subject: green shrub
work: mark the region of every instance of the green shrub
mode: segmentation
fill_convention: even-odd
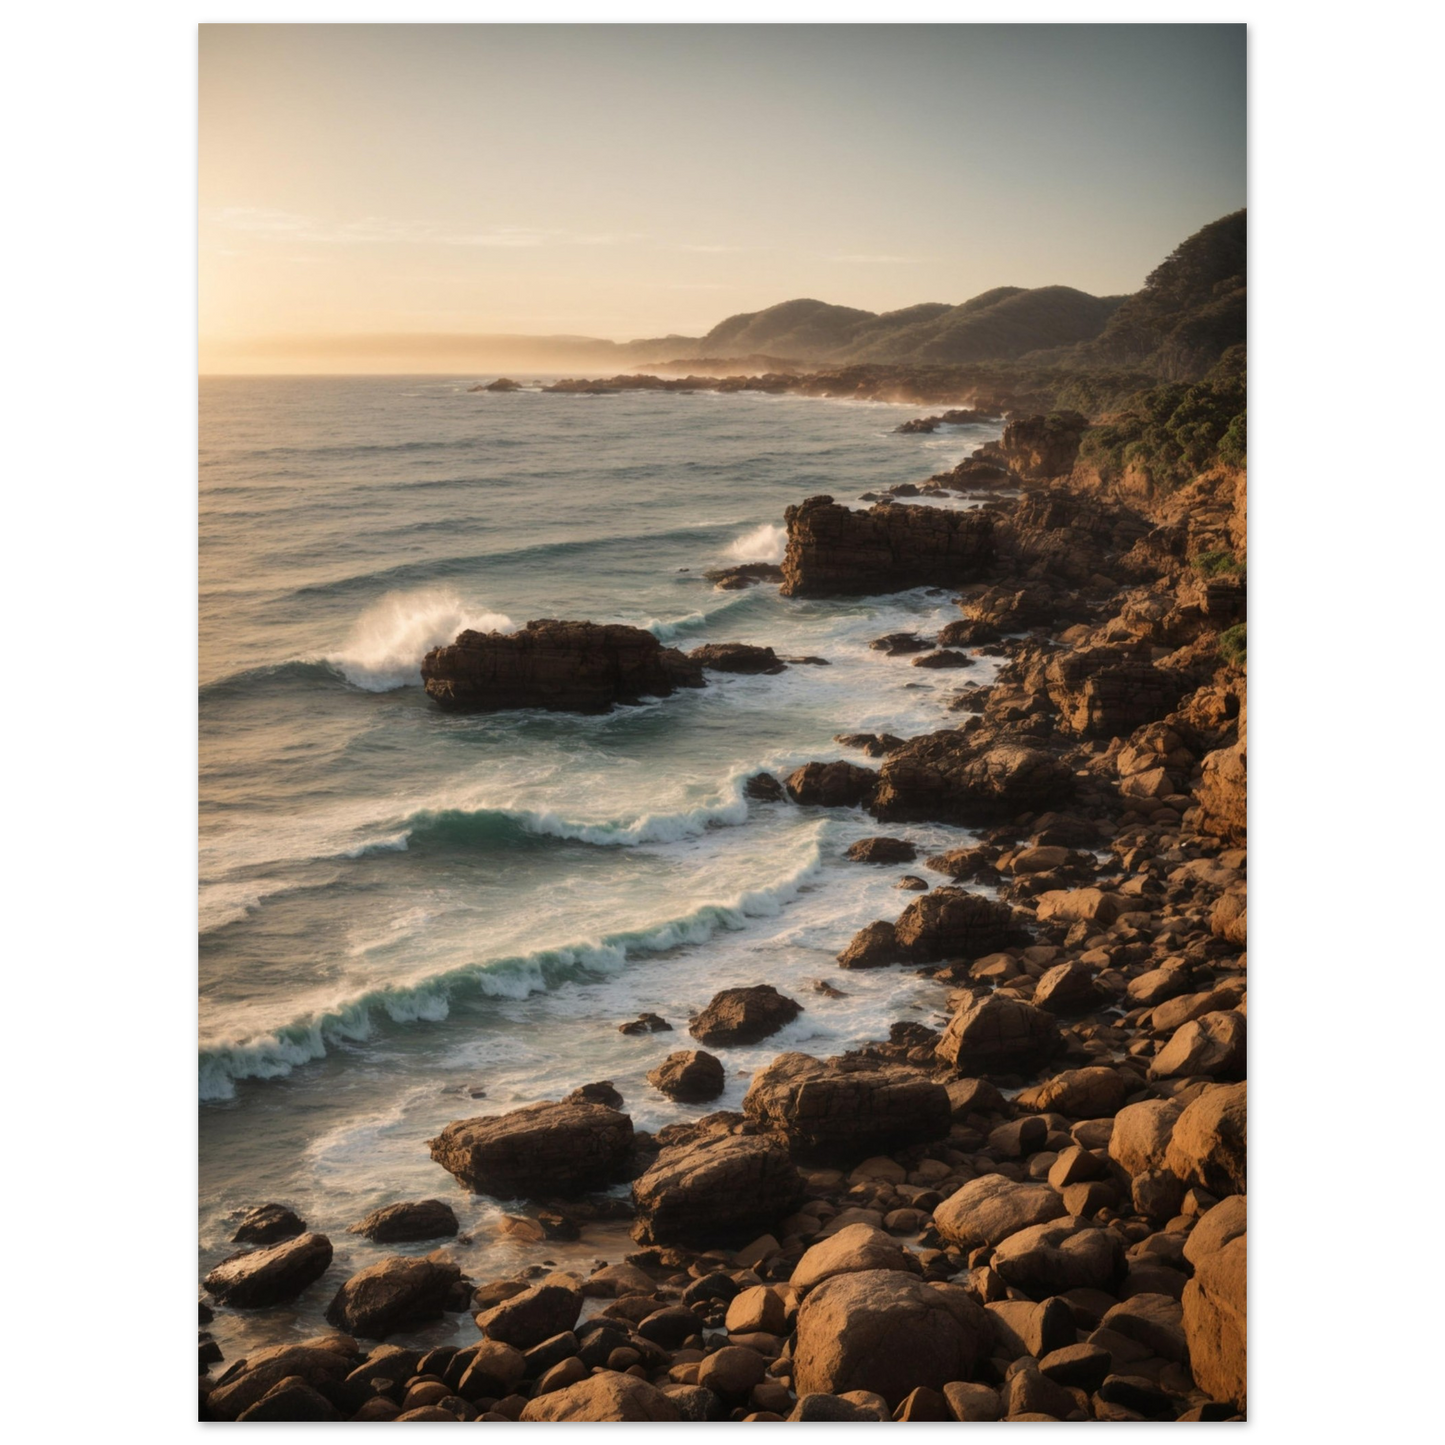
[[[1237,623],[1221,634],[1219,645],[1219,654],[1226,663],[1242,666],[1246,665],[1246,623]]]
[[[1199,554],[1193,560],[1194,567],[1207,577],[1226,575],[1241,575],[1245,570],[1244,563],[1230,552],[1222,549]]]

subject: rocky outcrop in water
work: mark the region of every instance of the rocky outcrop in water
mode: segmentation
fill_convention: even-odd
[[[328,1237],[317,1233],[309,1233],[251,1250],[242,1251],[221,1262],[205,1277],[204,1288],[216,1299],[236,1308],[261,1308],[295,1298],[324,1274],[332,1261],[333,1249]]]
[[[710,1045],[744,1045],[758,1042],[793,1021],[803,1009],[799,1004],[768,984],[720,991],[689,1024],[689,1032],[702,1043]]]
[[[687,654],[689,660],[704,669],[723,672],[747,674],[776,674],[785,670],[785,663],[778,658],[773,648],[737,642],[704,644]]]
[[[911,589],[923,585],[960,586],[984,576],[994,557],[993,516],[983,511],[949,511],[934,507],[880,504],[859,513],[837,504],[824,494],[787,509],[788,542],[783,564],[782,595],[793,597],[853,596]]]
[[[617,704],[635,704],[648,697],[666,697],[679,688],[703,687],[702,667],[674,648],[665,648],[649,631],[624,625],[538,619],[517,633],[463,631],[453,644],[428,651],[421,666],[427,694],[443,708],[458,711],[490,711],[527,708],[596,713]]]

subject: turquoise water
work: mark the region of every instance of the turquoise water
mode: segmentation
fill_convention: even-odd
[[[701,576],[707,567],[781,558],[783,508],[819,491],[841,500],[950,467],[997,431],[976,427],[910,437],[890,434],[916,408],[764,396],[468,394],[469,379],[207,379],[201,409],[200,1224],[202,1269],[227,1252],[233,1210],[271,1198],[290,1202],[338,1246],[334,1271],[295,1308],[218,1321],[222,1345],[314,1331],[333,1285],[378,1252],[343,1229],[367,1210],[392,1200],[437,1195],[452,1202],[475,1242],[458,1250],[474,1275],[503,1273],[522,1247],[495,1239],[498,1201],[470,1199],[429,1159],[424,1141],[450,1119],[557,1097],[587,1080],[613,1078],[640,1128],[706,1112],[670,1103],[644,1084],[645,1072],[686,1040],[686,1020],[720,987],[769,981],[806,1004],[800,1019],[760,1047],[728,1051],[727,1107],[740,1101],[749,1072],[788,1046],[829,1053],[881,1035],[892,1018],[928,1016],[942,991],[901,969],[847,977],[836,1001],[811,990],[858,926],[901,909],[897,869],[843,863],[847,844],[880,829],[860,813],[747,802],[741,788],[749,773],[845,755],[834,733],[884,729],[906,734],[950,723],[945,703],[959,684],[867,649],[885,631],[936,627],[958,615],[947,594],[923,591],[849,602],[783,600],[772,586],[722,593]],[[420,657],[464,627],[515,627],[540,616],[631,622],[680,647],[737,639],[831,660],[764,678],[711,676],[710,686],[594,718],[535,712],[466,717],[442,714],[420,688]],[[671,1019],[678,1033],[629,1038],[616,1025],[647,1010]],[[959,829],[907,828],[928,850],[958,843]],[[589,1231],[579,1249],[617,1258],[622,1240]]]

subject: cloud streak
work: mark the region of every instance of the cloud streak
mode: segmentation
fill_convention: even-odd
[[[215,218],[223,229],[258,240],[330,246],[422,245],[463,248],[533,248],[551,245],[608,246],[644,240],[642,233],[574,233],[558,228],[498,225],[464,229],[435,222],[366,217],[339,223],[325,223],[297,213],[262,207],[226,207]]]

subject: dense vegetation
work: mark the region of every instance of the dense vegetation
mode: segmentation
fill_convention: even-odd
[[[1217,464],[1243,468],[1246,463],[1246,386],[1243,374],[1211,374],[1209,379],[1189,385],[1177,383],[1153,387],[1130,398],[1124,409],[1088,430],[1081,445],[1080,460],[1093,464],[1105,476],[1119,476],[1127,467],[1143,473],[1157,490],[1170,491]]]

